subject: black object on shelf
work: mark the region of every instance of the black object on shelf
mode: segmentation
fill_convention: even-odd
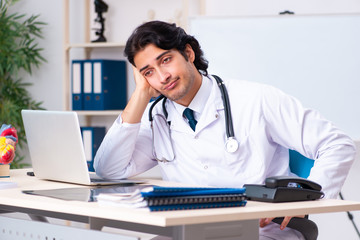
[[[105,42],[107,41],[104,35],[105,27],[105,18],[103,18],[102,14],[108,10],[108,5],[102,0],[94,0],[95,8],[95,12],[97,13],[97,17],[94,21],[100,23],[101,27],[99,28],[95,28],[96,32],[95,33],[98,37],[99,35],[98,39],[91,41],[94,42]]]

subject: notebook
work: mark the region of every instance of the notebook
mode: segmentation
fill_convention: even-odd
[[[236,207],[245,206],[247,203],[245,192],[245,188],[223,188],[201,187],[171,187],[151,186],[142,189],[138,189],[131,193],[100,193],[97,197],[99,205],[106,205],[122,207],[135,208],[144,210],[155,211],[183,210],[192,209],[219,208],[230,207]]]
[[[65,182],[86,185],[99,185],[122,184],[128,184],[143,183],[144,181],[135,179],[105,180],[100,178],[94,173],[89,173],[82,140],[79,122],[76,112],[66,111],[27,110],[21,110],[31,160],[34,173],[37,178],[49,180]]]

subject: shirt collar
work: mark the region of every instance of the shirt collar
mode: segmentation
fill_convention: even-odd
[[[195,118],[199,119],[208,100],[212,89],[212,81],[207,77],[202,76],[202,82],[200,87],[198,91],[193,99],[187,108],[191,108],[194,112]],[[179,114],[182,115],[186,107],[175,102],[173,102],[174,105]]]

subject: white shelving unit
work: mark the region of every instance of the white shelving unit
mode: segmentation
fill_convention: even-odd
[[[85,52],[85,59],[89,59],[91,56],[92,49],[120,48],[122,48],[125,46],[125,42],[114,42],[92,43],[90,39],[90,4],[94,3],[90,0],[84,0],[83,5],[84,17],[83,32],[84,38],[84,42],[76,43],[70,43],[70,0],[63,0],[63,34],[63,73],[63,109],[68,111],[72,109],[71,104],[71,89],[70,66],[71,59],[70,54],[71,49],[83,49]],[[189,9],[190,5],[197,1],[199,5],[199,13],[200,15],[204,13],[205,5],[206,0],[182,0],[182,22],[185,29],[187,28],[189,13]],[[78,114],[85,117],[87,123],[90,123],[91,116],[117,116],[121,113],[121,109],[117,111],[77,111]]]
[[[70,43],[70,0],[63,0],[63,7],[64,11],[63,22],[63,31],[64,35],[63,44],[63,74],[63,91],[64,95],[63,102],[63,109],[67,111],[72,110],[71,103],[71,88],[70,65],[71,60],[70,55],[70,50],[78,48],[85,50],[85,54],[84,58],[88,60],[91,56],[91,52],[93,49],[110,48],[119,48],[124,47],[125,43],[111,42],[92,43],[90,39],[90,3],[93,3],[89,0],[84,0],[84,27],[83,25],[84,33],[84,42],[78,43]],[[121,110],[108,110],[104,111],[77,111],[78,115],[85,117],[86,125],[90,125],[90,121],[92,116],[112,116],[117,117],[121,112]]]

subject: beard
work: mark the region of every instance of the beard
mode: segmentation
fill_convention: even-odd
[[[182,99],[187,96],[188,96],[188,94],[191,90],[194,85],[195,80],[196,76],[194,72],[193,72],[191,68],[188,68],[187,74],[184,75],[180,77],[178,77],[179,80],[177,81],[181,81],[177,87],[175,88],[178,88],[166,93],[161,93],[170,100],[174,102],[180,101]]]
[[[181,86],[179,86],[179,89],[175,89],[177,90],[172,93],[170,93],[162,94],[170,100],[175,102],[180,100],[188,94],[191,89],[191,87],[194,85],[192,84],[194,80],[192,79],[188,79],[190,80],[186,82],[185,85]]]

